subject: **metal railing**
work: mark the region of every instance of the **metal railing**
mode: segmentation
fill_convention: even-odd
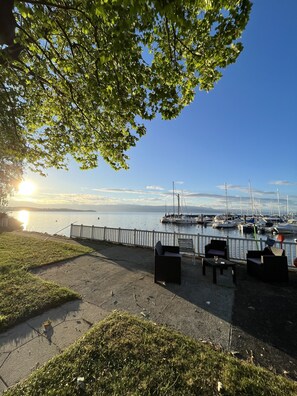
[[[236,260],[246,260],[246,254],[248,250],[264,250],[266,238],[250,239],[230,237],[219,237],[211,235],[199,234],[190,234],[171,232],[154,231],[131,229],[114,228],[71,224],[70,233],[70,238],[76,238],[103,241],[132,246],[151,248],[153,249],[157,241],[161,241],[162,245],[173,245],[178,246],[178,238],[192,238],[195,252],[199,256],[204,256],[204,246],[209,243],[211,239],[215,239],[226,240],[229,248],[229,258]],[[289,267],[294,267],[294,260],[297,256],[297,243],[291,242],[282,242],[276,241],[275,246],[285,249]]]

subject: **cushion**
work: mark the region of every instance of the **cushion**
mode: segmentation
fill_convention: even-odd
[[[155,250],[158,256],[159,255],[163,255],[163,247],[160,241],[158,241],[155,246]]]
[[[223,255],[226,253],[222,250],[211,249],[206,253],[217,256]]]
[[[178,253],[171,252],[167,251],[165,251],[164,254],[164,256],[179,257],[180,257],[182,256]]]
[[[280,248],[272,247],[271,248],[272,253],[276,256],[282,256],[284,252],[284,250]]]

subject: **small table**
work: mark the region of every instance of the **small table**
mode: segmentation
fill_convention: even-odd
[[[233,283],[236,284],[236,265],[235,263],[225,259],[219,258],[217,262],[215,262],[214,258],[202,258],[202,272],[204,276],[206,272],[205,273],[206,266],[212,267],[213,271],[213,283],[217,283],[216,269],[218,268],[220,269],[220,273],[223,274],[223,270],[229,268],[227,267],[231,267],[232,271]]]

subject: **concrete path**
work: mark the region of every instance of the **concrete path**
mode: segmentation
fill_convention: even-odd
[[[201,261],[197,259],[194,265],[192,258],[182,257],[182,285],[171,284],[163,285],[154,283],[154,262],[153,251],[149,249],[98,244],[97,252],[61,263],[40,268],[35,272],[44,279],[53,281],[61,285],[69,287],[82,295],[82,300],[70,302],[58,308],[50,310],[19,325],[0,335],[0,394],[6,389],[23,379],[54,356],[60,353],[86,332],[95,323],[99,321],[114,310],[124,310],[157,323],[166,325],[194,338],[219,345],[225,350],[229,350],[231,339],[231,319],[235,288],[229,268],[222,276],[218,270],[218,284],[212,284],[212,271],[207,267],[206,276],[202,275]],[[51,323],[46,329],[44,325],[48,319]]]

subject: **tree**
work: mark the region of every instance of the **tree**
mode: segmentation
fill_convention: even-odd
[[[10,144],[9,142],[3,142],[3,136],[1,133],[0,138],[0,213],[1,211],[1,207],[6,206],[8,197],[12,195],[16,190],[18,185],[22,179],[23,173],[23,163],[17,159],[17,158],[14,154],[14,150],[11,150],[8,148]]]
[[[209,91],[221,77],[223,69],[236,60],[242,50],[242,44],[238,41],[248,21],[251,5],[250,0],[100,0],[10,1],[11,8],[5,10],[8,16],[0,34],[0,61],[2,65],[0,73],[0,88],[10,99],[5,102],[7,108],[1,110],[0,116],[5,118],[5,112],[11,112],[10,103],[14,103],[14,137],[18,139],[15,152],[16,157],[21,160],[26,159],[33,169],[42,171],[46,167],[66,168],[68,155],[74,156],[83,169],[97,167],[99,154],[115,169],[127,168],[127,152],[146,132],[143,120],[151,120],[159,113],[163,119],[171,119],[178,116],[183,108],[193,101],[196,87],[202,90]]]
[[[19,126],[23,121],[19,114],[23,111],[18,107],[20,104],[17,95],[10,86],[6,86],[1,81],[0,86],[0,149],[0,208],[7,204],[7,198],[13,194],[22,178],[23,172],[23,163],[26,153],[26,145],[23,137],[19,132]]]
[[[13,195],[13,194],[22,178],[23,173],[23,169],[21,164],[17,162],[10,158],[0,158],[0,211],[1,213],[1,208],[7,205],[7,200],[9,196]]]

